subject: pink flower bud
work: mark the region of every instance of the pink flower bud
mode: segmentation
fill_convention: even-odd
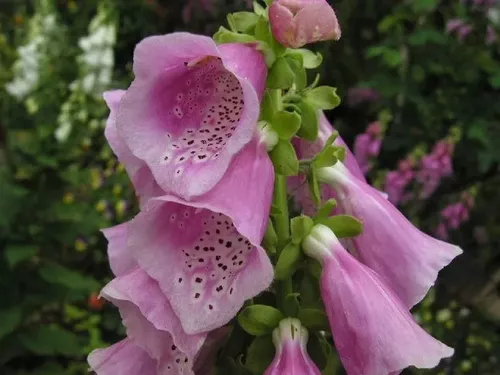
[[[281,321],[279,325],[273,332],[273,341],[276,348],[276,354],[272,363],[266,371],[264,375],[321,375],[320,371],[308,355],[307,350],[308,332],[301,324],[298,319],[288,318]]]
[[[272,31],[276,39],[286,47],[293,48],[299,48],[309,43],[330,40],[338,40],[341,35],[340,27],[335,13],[326,0],[275,0],[269,8],[269,15]]]

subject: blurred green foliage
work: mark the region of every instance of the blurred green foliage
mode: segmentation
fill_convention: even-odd
[[[185,3],[162,0],[90,0],[83,2],[71,0],[0,1],[0,292],[0,374],[12,375],[87,374],[85,358],[89,351],[115,341],[124,333],[116,311],[96,298],[99,290],[111,277],[106,258],[106,244],[98,230],[128,219],[136,210],[136,200],[126,175],[102,137],[107,111],[100,92],[110,88],[126,88],[131,79],[130,64],[134,45],[143,37],[182,29],[211,35],[224,21],[225,13],[245,7],[245,1],[214,1],[210,12],[196,6],[186,15]],[[340,43],[316,46],[325,59],[322,83],[340,87],[338,93],[345,98],[349,87],[373,87],[382,95],[378,102],[356,106],[342,105],[330,115],[348,143],[373,120],[384,115],[387,128],[382,154],[371,177],[376,184],[383,170],[394,168],[398,160],[417,148],[429,148],[438,140],[448,135],[452,126],[461,133],[454,160],[455,172],[429,199],[404,208],[411,218],[428,232],[434,228],[438,210],[462,191],[472,187],[477,190],[476,206],[468,223],[451,237],[466,253],[446,272],[431,295],[415,310],[416,317],[431,333],[456,349],[456,356],[428,374],[496,374],[499,360],[500,282],[500,211],[498,166],[500,162],[500,74],[499,41],[485,44],[487,25],[499,28],[482,10],[458,1],[420,0],[405,1],[381,0],[345,0],[334,3],[344,32]],[[447,21],[459,16],[475,26],[471,34],[462,41],[445,31]]]

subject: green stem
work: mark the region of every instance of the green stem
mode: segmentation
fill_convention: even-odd
[[[278,175],[275,176],[274,197],[274,205],[279,211],[274,215],[275,227],[276,232],[278,239],[278,253],[285,246],[290,236],[290,229],[289,216],[287,194],[287,189],[286,176]]]

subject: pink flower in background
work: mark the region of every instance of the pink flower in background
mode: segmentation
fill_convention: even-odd
[[[409,309],[421,300],[434,284],[439,271],[448,264],[458,255],[463,252],[460,248],[433,238],[420,231],[394,206],[376,190],[363,181],[355,177],[340,161],[332,167],[325,168],[318,170],[318,179],[330,185],[336,192],[337,201],[343,212],[355,217],[363,223],[363,232],[359,235],[350,239],[353,247],[349,249],[366,265],[374,270],[399,297]]]
[[[357,136],[354,143],[354,156],[363,173],[366,174],[370,171],[373,166],[373,162],[379,155],[382,143],[382,139],[383,133],[381,124],[377,121],[369,124],[365,132]]]
[[[494,43],[498,38],[497,34],[493,26],[489,25],[488,24],[487,29],[486,39],[485,41],[487,45],[490,45]]]
[[[473,26],[467,24],[460,27],[457,32],[458,38],[460,42],[464,41],[467,36],[472,32],[473,28]]]
[[[449,20],[446,25],[446,29],[448,33],[451,33],[455,31],[464,25],[464,21],[462,19],[458,18],[454,18]]]
[[[430,154],[424,156],[421,161],[416,177],[417,181],[421,184],[421,189],[419,195],[419,199],[424,199],[432,195],[439,185],[444,177],[452,176],[453,172],[453,167],[452,160],[454,149],[454,144],[448,140],[441,140],[435,144]]]
[[[411,197],[411,193],[407,192],[407,188],[413,180],[415,176],[414,165],[413,161],[410,159],[407,159],[399,161],[397,170],[389,171],[386,175],[384,187],[384,191],[388,194],[389,201],[395,205],[406,202]]]
[[[333,40],[338,40],[341,35],[340,27],[335,13],[333,9],[326,0],[274,0],[269,9],[269,17],[273,34],[276,39],[283,45],[290,48],[299,48],[307,44],[320,41]]]
[[[350,107],[355,107],[361,104],[366,103],[370,103],[377,102],[381,97],[380,93],[374,89],[370,88],[349,88],[347,95],[347,105]]]
[[[260,109],[259,103],[264,91],[267,72],[264,56],[254,48],[243,44],[225,44],[218,47],[211,38],[187,33],[175,33],[170,35],[148,37],[137,45],[134,56],[135,81],[121,98],[118,110],[116,127],[121,138],[132,154],[148,166],[158,184],[165,192],[172,193],[187,199],[204,194],[216,185],[227,170],[233,159],[254,137]]]
[[[264,374],[265,375],[321,375],[320,371],[309,356],[307,351],[308,333],[306,329],[301,324],[300,320],[292,318],[288,318],[281,321],[279,325],[273,332],[273,340],[276,350],[275,358]]]
[[[362,264],[346,251],[329,228],[322,225],[316,225],[302,245],[306,254],[318,260],[323,266],[320,281],[321,293],[328,317],[335,344],[343,365],[348,375],[372,375],[398,373],[407,367],[428,368],[435,367],[441,359],[453,355],[453,349],[436,340],[417,325],[407,307],[374,271]],[[398,268],[398,264],[392,259],[392,268]]]
[[[436,235],[440,238],[444,239],[448,239],[449,235],[449,230],[454,230],[458,229],[461,225],[469,219],[470,211],[474,205],[474,199],[472,195],[467,192],[464,192],[461,197],[460,201],[449,205],[442,210],[440,214],[440,218],[441,220],[436,229]]]

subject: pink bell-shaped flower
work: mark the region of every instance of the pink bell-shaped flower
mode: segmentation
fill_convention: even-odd
[[[241,44],[225,44],[218,47],[211,38],[187,33],[174,33],[168,35],[148,37],[137,45],[134,55],[134,82],[121,98],[116,119],[116,127],[123,142],[134,156],[145,162],[163,191],[188,199],[201,195],[212,189],[222,178],[234,158],[253,138],[260,110],[259,103],[265,88],[267,69],[264,56],[252,46]]]
[[[301,324],[300,320],[292,318],[286,318],[280,322],[279,326],[273,331],[273,340],[276,350],[275,358],[264,374],[265,375],[320,375],[321,373],[309,356],[307,350],[308,332]]]
[[[366,265],[378,273],[395,292],[409,309],[420,301],[434,284],[439,271],[451,262],[462,250],[458,247],[431,237],[418,229],[395,207],[376,190],[363,181],[355,177],[340,161],[339,162],[332,167],[325,168],[318,170],[318,179],[336,190],[336,198],[343,212],[359,219],[363,224],[363,233],[349,240],[352,245],[349,249]]]
[[[407,367],[430,368],[437,366],[441,359],[453,355],[453,350],[426,333],[415,321],[405,305],[375,272],[361,263],[343,248],[340,242],[328,227],[317,224],[303,242],[304,251],[322,264],[323,268],[320,280],[320,288],[337,351],[348,375],[385,375],[398,373]],[[386,202],[378,193],[374,193],[381,201]],[[399,267],[395,261],[394,268]]]
[[[257,295],[269,286],[273,278],[273,270],[268,256],[260,245],[267,225],[272,196],[274,177],[273,167],[265,149],[265,145],[254,140],[238,154],[221,181],[210,192],[190,201],[171,195],[150,199],[145,207],[128,225],[127,244],[138,264],[144,271],[157,281],[179,319],[185,332],[193,334],[211,331],[222,326],[231,320],[246,300]]]
[[[269,8],[269,17],[273,34],[278,41],[287,48],[299,48],[307,44],[320,41],[333,40],[337,40],[341,37],[341,32],[338,20],[333,9],[326,0],[275,0]]]

